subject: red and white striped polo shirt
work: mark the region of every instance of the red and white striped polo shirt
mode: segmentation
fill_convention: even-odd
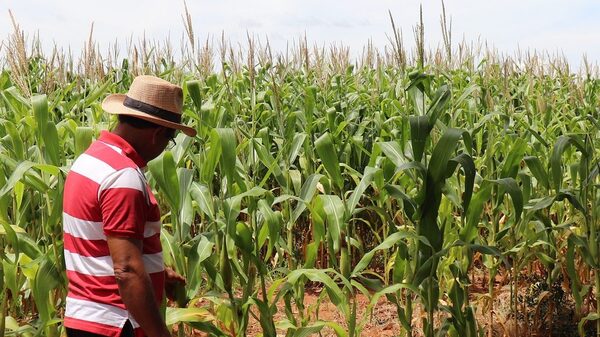
[[[146,167],[146,163],[123,138],[104,130],[100,137],[74,162],[65,183],[63,207],[64,249],[67,277],[69,281],[64,326],[108,336],[119,336],[126,321],[130,320],[136,331],[136,335],[143,335],[138,323],[132,317],[123,304],[114,275],[112,260],[110,256],[106,238],[112,236],[134,238],[143,240],[143,258],[146,271],[150,276],[153,285],[157,303],[161,303],[164,286],[164,268],[160,238],[160,212],[155,198],[140,168]]]

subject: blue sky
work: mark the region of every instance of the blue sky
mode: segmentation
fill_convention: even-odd
[[[263,39],[268,38],[274,50],[285,50],[287,44],[306,34],[308,41],[321,45],[336,42],[349,46],[354,53],[358,53],[370,38],[377,47],[385,47],[392,32],[387,10],[392,12],[397,26],[402,29],[406,45],[412,48],[414,44],[413,29],[419,18],[419,4],[423,5],[427,45],[435,47],[441,43],[441,31],[440,27],[441,1],[383,0],[362,1],[354,0],[339,1],[313,0],[294,1],[276,0],[243,1],[239,0],[188,0],[187,4],[191,14],[196,36],[202,40],[213,36],[216,46],[223,31],[232,43],[245,42],[247,32]],[[584,54],[594,63],[600,62],[600,1],[566,0],[497,1],[445,0],[446,10],[452,21],[453,41],[482,41],[494,46],[502,53],[513,54],[517,49],[544,51],[551,54],[563,53],[574,67],[578,66]],[[0,37],[4,40],[12,30],[8,12],[10,8],[26,35],[38,32],[46,49],[54,43],[66,49],[69,45],[77,56],[89,34],[90,26],[94,21],[94,37],[103,50],[116,40],[123,45],[131,38],[135,41],[145,35],[149,40],[163,40],[169,37],[176,50],[184,34],[182,19],[183,1],[152,0],[140,1],[120,0],[89,1],[73,0],[0,0]]]

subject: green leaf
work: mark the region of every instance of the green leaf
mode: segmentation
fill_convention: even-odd
[[[472,244],[460,242],[455,242],[454,246],[463,246],[472,250],[478,252],[482,254],[494,256],[502,260],[505,264],[507,268],[510,267],[510,263],[504,254],[497,248],[493,246],[476,244]]]
[[[317,86],[306,86],[304,92],[304,112],[308,127],[312,126],[313,117],[315,109],[315,105],[317,93]]]
[[[221,142],[218,134],[214,129],[210,135],[210,141],[208,150],[205,154],[204,160],[200,163],[201,167],[200,174],[200,179],[202,183],[208,186],[211,186],[215,171],[220,159],[222,151]]]
[[[365,254],[357,264],[352,272],[352,275],[355,276],[367,267],[370,262],[374,256],[378,251],[384,250],[388,250],[400,241],[407,238],[411,239],[415,241],[420,241],[429,247],[429,243],[426,238],[417,236],[416,232],[404,230],[400,230],[392,234],[386,238],[383,242],[367,253]]]
[[[247,303],[250,304],[254,304],[259,310],[260,315],[259,322],[261,326],[264,335],[269,336],[276,336],[276,330],[273,319],[274,312],[268,304],[256,298],[250,298]]]
[[[581,151],[584,156],[586,156],[586,151],[577,139],[573,135],[567,136],[562,135],[558,138],[553,149],[552,154],[550,159],[550,163],[554,185],[554,187],[557,193],[560,192],[563,178],[562,165],[563,165],[562,158],[564,152],[569,145],[573,145],[577,147],[579,151]]]
[[[284,176],[280,166],[278,162],[272,156],[268,151],[266,147],[260,142],[263,141],[260,138],[252,140],[252,145],[258,155],[259,159],[268,170],[267,176],[271,172],[274,174],[275,178],[281,187],[282,186],[286,190],[288,189],[287,182]]]
[[[250,254],[254,251],[254,247],[252,241],[252,232],[245,223],[241,222],[236,222],[236,235],[234,239],[237,245],[243,253]]]
[[[106,82],[98,86],[94,86],[93,89],[90,94],[85,97],[85,101],[83,103],[83,107],[87,107],[98,100],[102,95],[106,94],[109,87],[114,84],[114,82],[111,77],[110,79],[106,80]]]
[[[434,182],[440,182],[445,179],[448,165],[448,162],[454,153],[459,139],[462,135],[462,130],[452,128],[448,128],[436,145],[432,153],[430,162],[428,168],[429,173]]]
[[[176,168],[177,175],[177,179],[179,183],[178,193],[179,191],[178,199],[180,202],[184,200],[188,197],[194,175],[194,170],[185,168]],[[178,210],[181,210],[181,204],[180,206]],[[174,181],[171,182],[174,183]]]
[[[212,255],[213,251],[214,243],[208,240],[205,236],[201,235],[201,238],[197,248],[198,261],[196,262],[201,263]]]
[[[44,132],[46,128],[49,121],[48,104],[47,95],[36,95],[31,97],[31,103],[33,110],[33,114],[37,123],[38,143],[44,143]]]
[[[32,289],[36,306],[40,314],[40,318],[45,322],[47,322],[53,317],[55,310],[54,303],[50,303],[50,297],[51,291],[59,285],[62,278],[54,262],[47,256],[43,256],[41,262],[34,279]]]
[[[306,208],[306,204],[311,201],[316,191],[317,185],[320,180],[324,175],[318,174],[311,174],[306,180],[303,185],[300,192],[299,198],[305,202],[299,202],[293,212],[292,217],[291,224],[295,223]],[[288,230],[292,230],[289,227]]]
[[[575,236],[571,235],[567,241],[567,249],[565,262],[568,275],[569,275],[571,292],[575,301],[576,307],[579,311],[582,306],[583,299],[581,295],[581,282],[579,278],[579,275],[575,266],[576,257],[575,255],[576,241],[572,239]]]
[[[427,115],[429,115],[429,122],[428,120],[429,125],[435,125],[435,124],[439,117],[446,107],[451,97],[451,92],[447,85],[441,85],[436,92],[428,110]]]
[[[322,218],[326,220],[329,237],[331,238],[334,251],[338,253],[340,246],[341,234],[344,230],[345,232],[346,224],[344,220],[345,207],[341,199],[335,195],[321,195],[316,198],[319,200],[318,205],[321,207],[317,207]]]
[[[556,201],[561,201],[565,199],[567,199],[575,209],[579,210],[585,217],[586,214],[586,210],[579,200],[578,200],[577,196],[570,191],[566,190],[561,190],[556,197]]]
[[[299,132],[294,135],[288,155],[287,162],[290,164],[294,163],[299,153],[299,152],[307,137],[306,133],[302,132]]]
[[[315,141],[315,148],[318,155],[325,169],[331,178],[336,187],[341,191],[343,187],[343,180],[340,169],[337,152],[336,152],[331,135],[329,133],[325,133]]]
[[[375,175],[380,169],[375,168],[366,166],[362,179],[356,187],[347,201],[346,205],[347,205],[346,209],[348,213],[346,219],[350,218],[363,194],[371,183]]]
[[[315,264],[317,257],[318,250],[320,242],[320,238],[315,238],[314,241],[306,245],[305,256],[304,267],[307,268],[313,268]]]
[[[196,202],[201,211],[211,220],[215,220],[215,210],[212,195],[209,189],[206,185],[197,183],[198,182],[192,182],[190,189],[190,193],[192,197]]]
[[[31,259],[36,259],[42,255],[43,255],[42,251],[39,244],[30,237],[27,233],[23,232],[16,232],[18,241],[19,241],[19,245],[21,252],[28,256]]]
[[[22,138],[15,124],[10,121],[7,120],[3,121],[3,125],[11,141],[12,149],[16,159],[20,161],[24,160],[25,158],[24,146]]]
[[[463,216],[467,213],[473,193],[475,177],[476,173],[475,164],[472,157],[464,153],[450,160],[451,163],[460,164],[462,168],[465,175],[465,179],[463,201]],[[450,169],[453,173],[454,168]]]
[[[381,150],[397,167],[399,167],[403,164],[407,162],[406,161],[402,153],[403,153],[397,141],[392,141],[390,142],[383,142],[377,143]]]
[[[256,187],[256,186],[245,192],[238,194],[227,199],[227,201],[229,201],[233,204],[239,204],[243,198],[249,197],[253,197],[254,198],[263,196],[267,191],[260,187]]]
[[[417,229],[419,235],[424,235],[431,244],[431,247],[424,247],[420,244],[418,249],[422,252],[421,259],[427,259],[431,253],[440,250],[443,244],[443,234],[437,223],[442,193],[442,187],[444,186],[448,168],[449,161],[454,152],[458,142],[462,134],[462,130],[452,128],[448,128],[437,143],[431,156],[431,160],[428,167],[426,184],[425,185],[425,199],[421,205],[421,217]],[[429,248],[430,248],[434,248],[432,252]]]
[[[12,173],[10,177],[6,183],[0,191],[0,198],[2,197],[12,190],[17,182],[22,179],[26,172],[36,165],[36,164],[30,161],[21,161]]]
[[[522,160],[527,147],[525,141],[520,138],[517,138],[506,158],[503,163],[502,169],[500,174],[500,178],[506,178],[510,177],[512,178],[516,178],[518,171],[520,167],[521,160]]]
[[[206,309],[197,307],[191,308],[180,308],[166,307],[166,325],[170,326],[182,322],[203,322],[210,321],[214,320],[214,316]]]
[[[168,307],[166,310],[166,324],[170,326],[177,323],[182,322],[194,328],[207,333],[211,336],[223,337],[227,337],[228,335],[217,327],[212,322],[216,319],[207,309],[194,307],[195,308],[176,308]]]
[[[347,337],[348,333],[338,324],[334,322],[330,321],[318,321],[308,325],[298,328],[297,329],[292,336],[295,337],[306,337],[314,335],[320,332],[322,328],[327,326],[332,329],[335,333],[337,337]]]
[[[221,149],[221,169],[225,174],[228,179],[228,183],[232,185],[235,180],[235,176],[236,162],[237,159],[236,154],[236,149],[237,143],[235,135],[234,130],[230,128],[215,128],[212,132],[217,134],[220,141]]]
[[[148,163],[148,167],[159,188],[164,194],[169,205],[173,211],[178,212],[180,208],[180,202],[179,183],[176,166],[172,153],[170,151],[166,151],[158,158]]]
[[[53,165],[59,165],[61,162],[60,146],[59,142],[58,133],[55,124],[52,122],[48,122],[44,130],[43,136],[44,142],[44,152],[47,162]]]
[[[190,326],[195,329],[208,333],[210,337],[230,337],[230,335],[224,332],[212,323],[208,322],[186,322],[185,324]]]
[[[429,88],[431,80],[431,76],[420,72],[416,71],[408,75],[411,81],[406,90],[407,91],[417,115],[421,116],[425,114],[425,96]]]
[[[74,148],[75,146],[74,152],[75,156],[79,156],[82,153],[88,148],[92,141],[94,133],[94,131],[91,127],[79,126],[75,129]]]
[[[578,324],[578,331],[580,336],[585,336],[584,326],[586,322],[591,321],[598,321],[596,320],[600,319],[600,315],[596,312],[590,312],[586,317],[582,318]]]
[[[163,255],[164,263],[167,266],[173,267],[175,271],[181,274],[185,274],[185,265],[184,261],[185,257],[182,250],[182,247],[176,243],[176,241],[172,235],[164,228],[161,231],[161,238],[160,238],[163,251]]]
[[[386,295],[391,294],[395,294],[401,290],[405,289],[411,292],[415,295],[420,295],[419,289],[413,285],[404,283],[396,283],[381,290],[373,294],[373,295],[368,306],[367,312],[370,312],[377,303],[380,297]]]
[[[275,243],[279,241],[279,238],[281,230],[281,220],[282,220],[280,212],[274,212],[268,204],[266,200],[262,199],[258,201],[258,205],[260,212],[263,216],[268,227],[269,237],[269,245],[272,250]]]
[[[492,189],[492,184],[488,183],[484,183],[474,196],[472,199],[472,203],[467,212],[466,222],[466,226],[460,230],[459,236],[463,241],[469,243],[473,241],[477,237],[478,233],[478,225],[482,218],[481,216],[485,205],[488,201],[491,195]]]
[[[0,223],[2,226],[3,232],[0,232],[0,234],[4,234],[7,238],[7,242],[12,246],[13,251],[15,255],[15,261],[19,261],[20,248],[19,241],[14,227],[5,222],[0,221]]]
[[[550,207],[555,201],[557,199],[554,197],[543,197],[545,198],[536,199],[532,199],[528,204],[524,206],[524,208],[533,212]]]
[[[515,222],[518,222],[520,220],[523,209],[523,200],[522,193],[518,185],[517,181],[513,178],[503,178],[496,180],[488,180],[491,182],[500,186],[502,191],[509,194],[512,200],[515,211]]]
[[[182,302],[190,298],[195,298],[201,287],[203,282],[203,278],[202,276],[203,270],[201,267],[205,261],[211,257],[213,253],[214,243],[210,241],[203,235],[200,235],[194,238],[195,242],[187,255],[187,273],[186,277],[187,283],[185,288],[186,294],[186,298]]]
[[[197,112],[201,113],[202,103],[200,88],[200,81],[198,80],[191,80],[186,82],[186,85],[189,96],[191,97]]]
[[[406,193],[401,190],[399,186],[393,185],[385,185],[385,189],[388,194],[398,200],[401,200],[403,203],[403,208],[408,217],[408,218],[412,220],[413,216],[416,211],[418,206],[413,199],[409,197]]]
[[[413,155],[414,160],[419,162],[422,160],[426,144],[431,128],[429,124],[429,117],[425,115],[418,116],[410,116],[409,120],[411,132],[411,140]]]
[[[6,172],[12,172],[10,177],[4,184],[0,190],[0,198],[4,197],[13,188],[17,181],[21,181],[30,187],[39,192],[45,193],[49,187],[41,178],[37,172],[30,170],[32,167],[53,175],[58,175],[61,170],[65,172],[66,168],[60,168],[53,165],[33,163],[29,161],[24,161],[18,162],[6,155],[0,154],[0,162],[6,166]]]
[[[310,280],[314,282],[318,282],[324,285],[330,299],[332,303],[340,308],[346,315],[349,314],[347,307],[347,302],[345,297],[342,291],[329,275],[326,274],[324,270],[314,269],[299,269],[291,271],[288,275],[287,282],[293,285],[297,284],[301,276],[304,276]]]
[[[17,280],[18,274],[18,267],[17,269],[18,262],[13,262],[6,259],[2,259],[1,264],[2,262],[2,266],[4,278],[3,277],[5,287],[10,290],[14,294],[18,294],[21,286],[19,281]]]
[[[471,96],[473,92],[477,91],[481,91],[481,89],[479,85],[475,83],[472,83],[464,90],[460,97],[453,101],[453,106],[459,106],[465,100],[470,96]]]
[[[539,158],[535,156],[525,156],[524,160],[529,169],[537,181],[541,184],[548,189],[550,188],[550,184],[546,170],[543,167],[541,162]]]

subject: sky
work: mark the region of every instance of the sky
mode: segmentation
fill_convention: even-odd
[[[390,43],[388,39],[393,33],[388,12],[392,13],[396,26],[402,30],[405,44],[412,49],[414,45],[413,28],[419,21],[419,5],[423,6],[426,45],[433,48],[441,45],[440,17],[442,10],[441,1],[385,0],[360,1],[356,0],[187,0],[187,6],[192,18],[194,33],[199,40],[213,39],[216,47],[223,32],[232,43],[245,45],[248,33],[264,41],[268,38],[273,49],[280,51],[306,34],[309,44],[327,45],[339,43],[350,47],[353,55],[357,55],[369,40],[377,47],[382,48]],[[472,42],[483,41],[507,56],[525,50],[564,55],[572,66],[578,67],[584,54],[593,63],[600,62],[600,1],[568,0],[483,0],[445,0],[447,17],[452,21],[452,38],[455,46],[461,40]],[[22,29],[29,36],[38,33],[46,50],[55,44],[64,49],[71,48],[76,56],[84,45],[94,23],[94,39],[103,51],[116,41],[123,46],[130,38],[135,41],[145,37],[150,40],[162,41],[169,37],[174,47],[178,47],[184,35],[184,0],[147,0],[143,1],[119,0],[88,1],[83,0],[0,0],[0,39],[4,41],[13,29],[8,11],[10,9]]]

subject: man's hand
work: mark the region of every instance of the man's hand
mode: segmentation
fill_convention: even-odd
[[[172,300],[179,301],[185,301],[185,293],[183,288],[186,284],[186,280],[183,276],[179,274],[169,267],[165,267],[165,290],[167,297]]]
[[[182,276],[169,267],[165,267],[165,280],[167,284],[180,283],[184,285],[186,284],[186,279]]]

